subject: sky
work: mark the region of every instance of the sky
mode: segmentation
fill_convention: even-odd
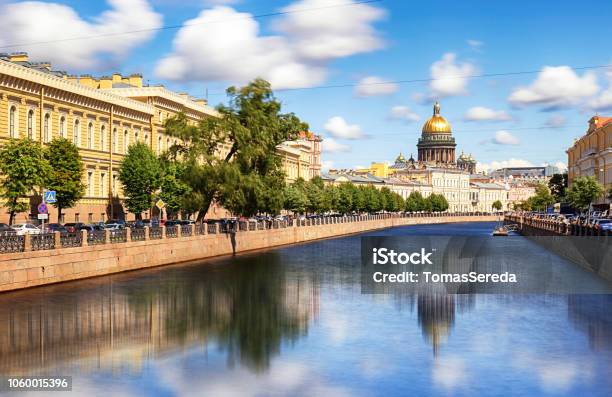
[[[353,168],[367,166],[372,162],[393,161],[399,152],[416,155],[416,145],[423,124],[431,115],[434,101],[441,102],[441,113],[451,124],[458,152],[472,153],[482,170],[502,167],[553,164],[561,166],[567,161],[565,150],[586,131],[589,119],[595,114],[612,115],[612,23],[612,1],[450,1],[268,0],[136,0],[20,2],[0,1],[0,52],[28,51],[33,61],[52,61],[54,68],[76,74],[108,75],[113,72],[142,73],[148,84],[163,84],[172,90],[189,92],[192,96],[207,97],[211,106],[225,101],[225,87],[244,84],[257,76],[269,80],[286,111],[293,112],[324,138],[322,159],[325,168]]]

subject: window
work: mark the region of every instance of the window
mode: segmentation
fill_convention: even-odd
[[[74,123],[73,134],[73,142],[77,147],[79,146],[80,136],[80,122],[77,118]]]
[[[160,136],[158,137],[157,148],[157,154],[160,154],[162,149],[162,137]]]
[[[145,133],[144,138],[144,143],[148,145],[149,143],[149,138],[148,133]]]
[[[89,213],[88,216],[88,223],[93,223],[93,213]]]
[[[135,134],[135,138],[134,142],[137,143],[138,143],[139,139],[139,131],[136,131]]]
[[[9,111],[9,134],[11,138],[15,138],[16,136],[16,128],[17,110],[15,106],[11,106],[10,110]]]
[[[167,151],[170,147],[170,138],[167,138],[166,143],[166,149]]]
[[[113,129],[112,142],[112,152],[117,152],[117,147],[118,133],[116,128]]]
[[[123,152],[126,153],[127,153],[128,148],[129,144],[129,134],[127,130],[124,130],[124,135],[123,148]]]
[[[93,123],[90,122],[88,126],[88,132],[87,145],[88,149],[93,149],[94,131]]]
[[[87,176],[87,193],[89,197],[92,197],[93,195],[93,171],[88,171]]]
[[[27,120],[27,137],[30,139],[34,139],[34,130],[33,132],[34,125],[33,127],[34,119],[34,113],[33,109],[28,111]]]
[[[100,190],[102,197],[105,197],[106,195],[106,183],[105,179],[106,175],[105,173],[101,173],[100,178]]]
[[[80,215],[81,214],[77,213],[75,215],[75,222],[80,222]]]
[[[105,133],[106,135],[105,129],[106,129],[104,125],[102,127],[101,125],[100,136],[100,150],[104,151],[105,149],[106,151],[105,138]]]
[[[49,131],[50,125],[50,116],[47,112],[47,114],[45,114],[43,124],[43,138],[44,142],[48,142],[51,140],[50,137],[50,129]]]
[[[112,180],[112,186],[113,194],[115,195],[117,192],[117,176],[114,174],[113,173]]]
[[[65,138],[66,138],[66,118],[65,116],[61,116],[60,120],[59,131],[60,137]]]

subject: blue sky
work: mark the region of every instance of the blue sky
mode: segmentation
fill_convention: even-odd
[[[359,4],[354,0],[294,0],[276,1],[188,0],[180,2],[165,0],[113,0],[105,2],[68,1],[19,3],[0,0],[0,21],[4,27],[0,33],[0,51],[28,50],[34,59],[52,61],[56,67],[74,73],[108,74],[118,70],[124,73],[141,72],[150,83],[162,83],[173,89],[204,97],[207,88],[211,105],[223,101],[223,88],[262,75],[279,88],[310,88],[276,92],[288,111],[295,112],[326,138],[323,159],[327,166],[344,167],[366,166],[372,161],[391,161],[400,150],[406,155],[413,153],[423,122],[430,116],[433,100],[441,101],[443,115],[451,122],[459,149],[472,154],[486,167],[566,162],[565,149],[584,132],[591,115],[612,113],[612,68],[577,69],[581,67],[612,64],[610,47],[612,3],[607,1],[507,2],[475,1],[408,2],[387,0]],[[527,71],[540,72],[514,75],[466,78],[470,76]],[[370,84],[390,81],[434,79],[401,84]],[[258,18],[253,16],[289,10],[286,14]],[[353,86],[338,88],[315,88],[344,84]],[[175,29],[152,30],[163,26],[180,26]],[[86,39],[64,41],[75,36]]]

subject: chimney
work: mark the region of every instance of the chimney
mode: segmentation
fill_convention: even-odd
[[[8,60],[11,62],[28,62],[29,58],[27,53],[25,52],[15,52],[8,55]]]
[[[142,82],[143,78],[141,74],[131,74],[129,77],[129,83],[131,86],[141,88],[142,86]]]
[[[111,77],[107,76],[101,76],[99,82],[99,88],[102,89],[111,89],[112,87],[113,82]]]

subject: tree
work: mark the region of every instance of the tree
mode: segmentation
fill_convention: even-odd
[[[128,152],[120,164],[119,171],[119,179],[123,186],[124,195],[126,196],[125,203],[129,211],[135,214],[137,219],[141,219],[141,213],[151,208],[154,193],[160,188],[162,171],[160,161],[150,148],[145,143],[136,143],[128,148]]]
[[[548,186],[552,194],[557,202],[561,202],[565,199],[566,191],[568,184],[568,176],[567,172],[562,174],[554,174],[548,182]]]
[[[354,206],[353,202],[354,190],[354,186],[349,183],[341,183],[337,188],[337,201],[335,205],[334,209],[340,213],[345,214],[353,211]]]
[[[532,209],[541,211],[544,210],[555,202],[555,199],[552,195],[548,187],[544,184],[539,184],[535,189],[535,195],[529,198],[528,201],[529,205]]]
[[[165,207],[170,217],[174,217],[180,210],[186,210],[188,213],[190,209],[187,200],[191,192],[190,186],[185,183],[182,178],[185,171],[185,164],[175,160],[161,159],[161,177],[159,198],[165,203]]]
[[[433,193],[425,200],[429,203],[431,210],[432,211],[439,212],[443,212],[447,210],[449,206],[448,202],[445,197],[441,194],[437,194]]]
[[[308,200],[307,211],[311,213],[321,213],[326,211],[326,204],[325,199],[323,182],[320,177],[316,177],[304,184],[304,189]]]
[[[304,191],[300,187],[295,184],[290,185],[286,186],[284,195],[285,199],[284,208],[295,213],[304,213],[309,205],[308,197]]]
[[[380,211],[382,208],[382,204],[381,200],[380,193],[374,186],[360,186],[359,188],[361,191],[364,198],[364,205],[363,209],[369,213],[374,213]]]
[[[588,210],[592,202],[601,197],[604,192],[604,188],[594,176],[586,176],[574,179],[571,186],[567,191],[566,195],[569,203],[577,209],[584,211]]]
[[[500,200],[496,200],[496,201],[492,203],[492,209],[497,210],[495,211],[500,211],[503,207],[503,206]]]
[[[10,214],[9,223],[13,224],[16,213],[23,212],[28,209],[28,203],[18,201],[24,197],[33,193],[34,189],[43,187],[51,170],[48,161],[44,158],[44,154],[41,145],[29,139],[23,139],[18,140],[11,139],[0,150],[0,172],[2,176],[0,183],[0,197],[5,201],[4,205],[8,208]]]
[[[425,200],[420,192],[414,190],[405,201],[405,212],[415,212],[424,211],[425,207]]]
[[[52,140],[44,152],[44,156],[50,166],[50,172],[47,177],[46,186],[47,189],[56,191],[56,197],[57,201],[53,204],[58,210],[58,223],[62,218],[62,210],[73,207],[85,194],[86,185],[83,182],[84,165],[78,149],[75,144],[67,139],[60,137]]]
[[[199,200],[198,222],[204,218],[212,202],[216,201],[232,212],[244,215],[251,215],[261,210],[277,210],[282,203],[282,195],[285,183],[280,160],[275,147],[284,141],[295,139],[301,131],[307,130],[308,126],[292,113],[281,113],[281,103],[274,96],[269,83],[261,79],[256,79],[243,88],[231,87],[227,89],[228,105],[217,106],[218,117],[209,117],[202,120],[196,125],[191,124],[184,115],[169,119],[165,125],[167,133],[180,138],[183,142],[175,150],[184,156],[188,164],[189,171],[185,176],[185,180],[193,190],[192,198]],[[223,158],[218,158],[218,154],[227,144],[231,145]]]

